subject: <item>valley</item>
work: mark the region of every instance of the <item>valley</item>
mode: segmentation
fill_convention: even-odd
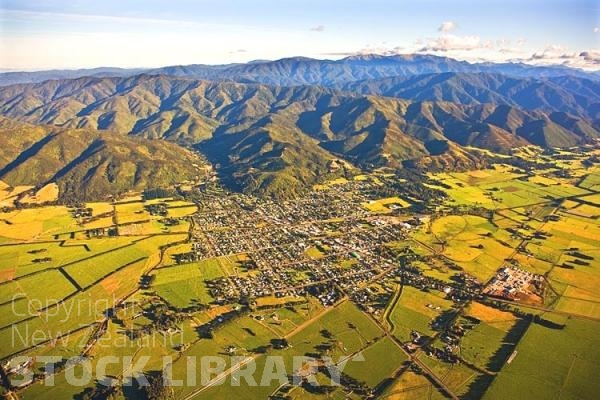
[[[193,372],[195,385],[171,386],[167,395],[177,398],[359,398],[414,399],[434,398],[489,399],[527,396],[542,399],[555,392],[571,397],[592,398],[598,384],[584,377],[600,360],[596,346],[600,316],[600,296],[597,291],[599,260],[600,170],[594,161],[600,153],[592,144],[552,151],[535,146],[518,147],[508,155],[485,152],[488,162],[484,168],[447,171],[394,169],[387,166],[364,171],[349,166],[286,200],[239,193],[208,178],[181,182],[171,191],[152,189],[115,194],[112,199],[73,200],[67,205],[10,206],[0,213],[1,358],[4,396],[31,398],[144,398],[144,388],[128,385],[121,364],[109,364],[104,373],[116,385],[107,387],[92,378],[81,387],[68,384],[67,375],[98,370],[103,355],[129,356],[143,364],[142,372],[150,376],[161,370],[163,356],[171,357],[172,380],[190,381],[189,357],[217,356],[225,360],[220,371],[201,363]],[[254,386],[242,372],[251,358],[260,371],[276,359],[288,374]],[[331,358],[341,372],[341,386],[329,385],[330,366],[313,361],[306,375],[296,368],[294,357]],[[528,371],[537,370],[542,355],[546,371],[533,377]],[[39,356],[55,356],[54,371]],[[8,197],[18,189],[7,185],[4,191]],[[52,376],[55,386],[43,385]],[[321,385],[309,384],[313,376]]]

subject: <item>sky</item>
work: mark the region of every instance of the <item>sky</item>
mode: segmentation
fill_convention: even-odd
[[[600,0],[277,0],[0,0],[0,70],[74,69],[105,66],[124,67],[151,67],[188,64],[219,64],[300,56],[324,59],[337,59],[356,54],[394,54],[423,53],[441,55],[469,61],[519,61],[537,64],[563,64],[586,69],[600,70]]]

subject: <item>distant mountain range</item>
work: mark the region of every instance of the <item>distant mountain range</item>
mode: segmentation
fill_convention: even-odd
[[[97,69],[91,76],[11,85],[0,88],[0,145],[0,179],[11,184],[58,182],[64,195],[86,198],[147,186],[152,175],[158,177],[154,184],[166,186],[199,173],[190,166],[205,163],[184,147],[200,152],[215,167],[223,181],[233,189],[280,197],[295,195],[339,168],[362,168],[418,166],[432,168],[464,168],[482,165],[483,155],[472,147],[506,153],[512,148],[534,143],[546,147],[565,147],[585,143],[600,137],[600,82],[597,75],[564,67],[536,67],[520,64],[471,64],[441,57],[416,55],[387,57],[375,56],[350,57],[339,61],[323,61],[299,58],[236,65],[171,67],[143,71]],[[0,74],[0,82],[18,78],[30,82],[63,71],[14,75]],[[89,74],[84,71],[70,71],[75,74]]]
[[[527,110],[558,111],[595,120],[600,119],[600,81],[567,76],[544,78],[520,78],[490,73],[466,73],[446,72],[444,73],[428,74],[405,77],[395,77],[349,82],[336,86],[343,90],[356,93],[377,95],[422,101],[444,101],[462,104],[474,104],[485,103],[509,105]]]
[[[280,86],[309,85],[332,86],[353,81],[394,77],[402,77],[449,72],[499,74],[516,77],[543,78],[565,76],[570,76],[600,81],[600,72],[589,72],[564,66],[537,66],[521,63],[471,63],[450,58],[429,55],[411,54],[390,56],[370,55],[351,56],[338,60],[321,60],[302,57],[294,57],[271,61],[256,61],[242,64],[208,65],[198,64],[182,66],[172,66],[157,68],[141,68],[127,69],[106,67],[102,68],[71,70],[56,70],[29,72],[8,72],[0,73],[0,87],[20,83],[35,83],[53,79],[74,79],[87,76],[100,77],[126,77],[140,74],[180,76],[208,80],[230,80],[243,83],[261,83]]]

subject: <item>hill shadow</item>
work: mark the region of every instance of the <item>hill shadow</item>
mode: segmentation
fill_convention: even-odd
[[[28,160],[28,159],[37,155],[42,148],[53,139],[56,137],[56,134],[52,133],[33,144],[28,148],[20,153],[16,158],[1,169],[0,170],[0,177],[2,177],[14,169],[17,168]]]

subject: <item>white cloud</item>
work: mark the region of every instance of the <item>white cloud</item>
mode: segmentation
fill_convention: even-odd
[[[497,52],[504,55],[506,57],[512,57],[523,56],[524,54],[523,48],[526,42],[525,39],[520,38],[515,41],[508,39],[502,39],[496,40],[492,49]]]
[[[600,31],[600,27],[595,27],[593,30],[594,33],[599,33]]]
[[[556,59],[561,58],[565,58],[574,57],[576,53],[567,54],[567,50],[564,46],[557,44],[552,44],[547,46],[543,51],[534,53],[531,57],[531,60]]]
[[[592,50],[588,51],[580,52],[579,57],[583,58],[586,61],[591,62],[594,64],[600,65],[600,50]]]
[[[572,51],[567,47],[557,44],[549,44],[546,48],[539,52],[536,52],[523,61],[540,65],[554,65],[558,64],[578,68],[589,70],[596,70],[600,69],[600,50],[591,50],[580,52]]]
[[[318,25],[313,27],[312,28],[311,26],[310,31],[317,32],[324,32],[325,30],[325,26],[323,25]]]
[[[441,32],[450,32],[456,29],[458,26],[455,22],[451,21],[445,21],[439,26],[438,31]]]
[[[406,48],[401,46],[397,46],[373,45],[368,44],[360,49],[356,51],[338,52],[329,52],[323,53],[320,55],[331,56],[350,56],[369,55],[373,54],[378,55],[388,56],[397,55],[401,54],[406,53]]]
[[[493,47],[493,43],[490,41],[482,41],[480,37],[472,35],[463,36],[459,36],[451,34],[445,34],[435,38],[428,38],[424,46],[418,51],[420,52],[435,51],[444,52],[462,50],[470,51],[473,50],[489,48]]]

